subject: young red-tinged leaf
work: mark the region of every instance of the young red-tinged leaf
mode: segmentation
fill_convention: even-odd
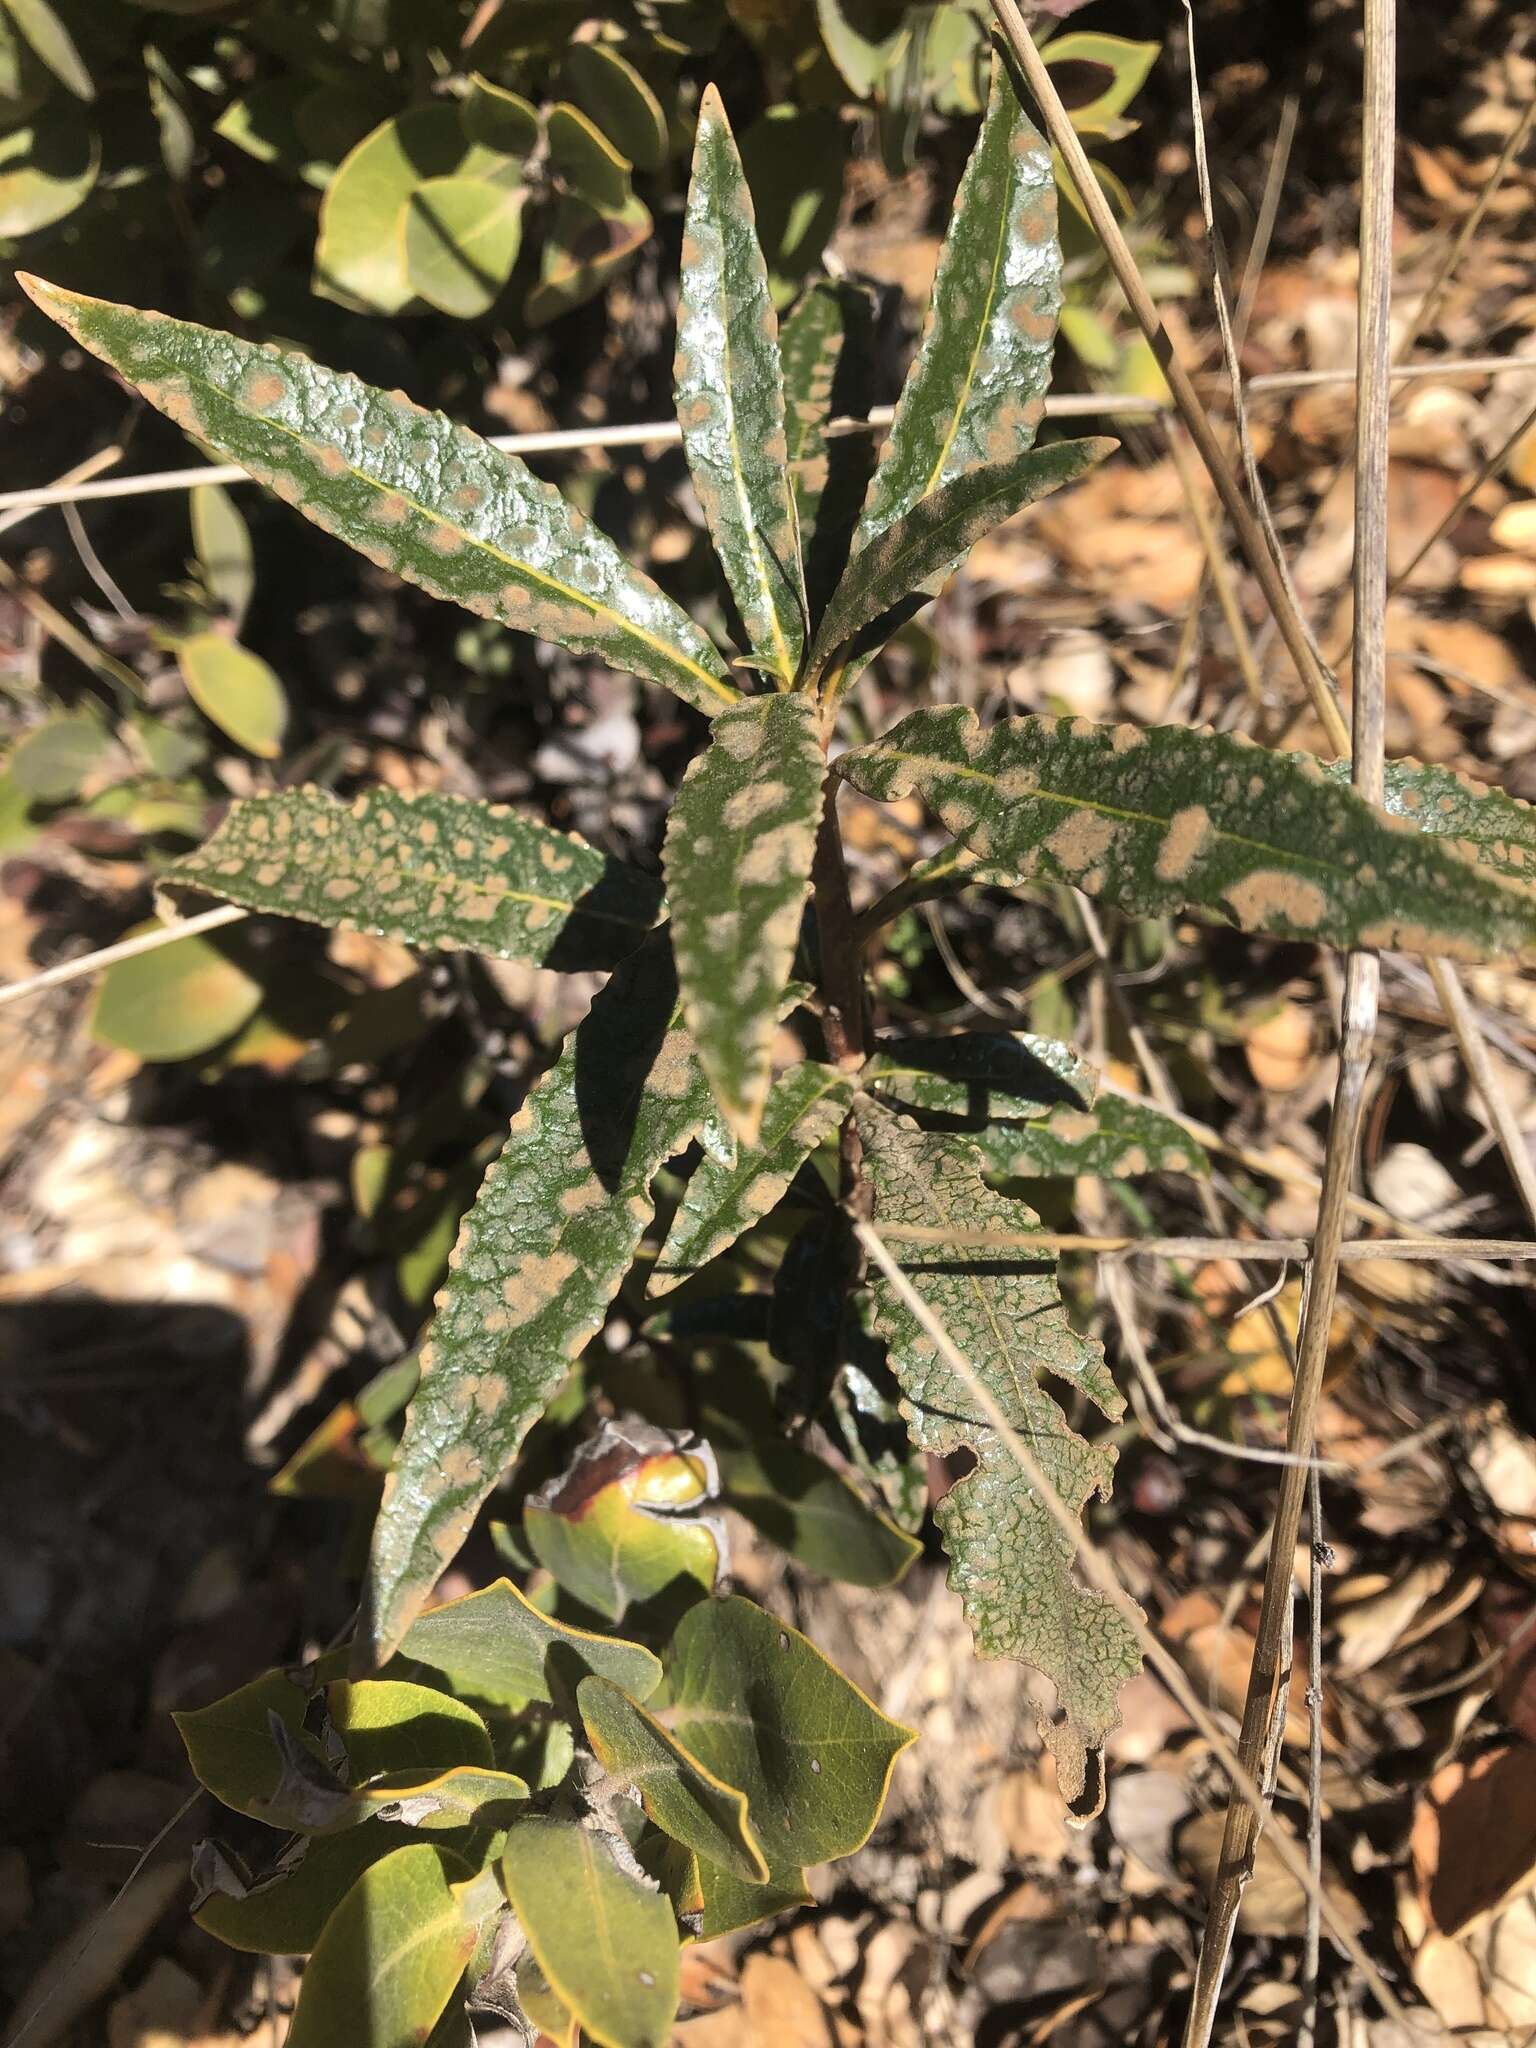
[[[843,1857],[863,1845],[879,1818],[896,1760],[916,1736],[884,1715],[806,1639],[745,1599],[732,1596],[702,1602],[684,1616],[665,1658],[670,1702],[661,1719],[709,1772],[745,1794],[754,1829],[775,1877],[782,1880],[805,1865]]]
[[[413,2048],[428,2038],[456,1990],[475,1943],[477,1926],[460,1898],[471,1874],[459,1859],[433,1845],[417,1844],[400,1849],[367,1868],[342,1900],[317,1943],[304,1974],[300,1998],[287,2037],[293,2048],[333,2048],[343,2040],[367,2048]]]
[[[776,694],[747,700],[716,721],[709,746],[690,765],[670,815],[663,855],[685,1017],[721,1112],[741,1144],[755,1144],[771,1079],[770,1056],[779,1007],[788,981],[810,882],[825,774],[816,707],[807,696]]]
[[[1043,411],[1062,292],[1055,184],[1048,147],[1024,113],[1006,69],[994,57],[990,95],[981,134],[964,173],[940,261],[920,349],[902,392],[859,531],[858,546],[866,546],[930,491],[973,468],[1004,463],[1031,446]]]
[[[670,2038],[679,1996],[679,1950],[672,1908],[666,1897],[641,1873],[621,1843],[586,1826],[552,1817],[519,1822],[510,1832],[501,1864],[507,1893],[543,1974],[553,1991],[600,2048],[662,2048]]]
[[[405,795],[380,787],[345,805],[320,789],[302,788],[237,801],[207,843],[171,866],[161,887],[192,888],[256,909],[379,934],[438,950],[462,950],[571,970],[611,967],[640,943],[660,912],[661,883],[571,836],[503,807],[435,793]]]
[[[635,1698],[646,1699],[660,1681],[661,1666],[655,1655],[640,1645],[612,1635],[598,1635],[552,1619],[533,1606],[508,1579],[502,1579],[477,1592],[434,1608],[415,1619],[400,1645],[399,1660],[435,1670],[459,1694],[494,1705],[511,1706],[554,1699],[554,1684],[571,1682],[591,1673],[611,1680]]]
[[[852,1079],[818,1062],[803,1061],[782,1073],[771,1088],[756,1144],[738,1146],[734,1163],[728,1166],[706,1155],[693,1173],[650,1278],[649,1293],[664,1294],[691,1277],[772,1210],[787,1191],[801,1165],[837,1127],[852,1103]]]
[[[38,305],[192,435],[237,462],[312,520],[384,567],[469,610],[642,676],[712,715],[740,696],[716,650],[685,614],[549,485],[463,426],[299,356],[180,321],[93,299],[28,278],[25,287]]]
[[[378,1664],[397,1646],[437,1578],[469,1533],[475,1514],[607,1312],[654,1210],[649,1187],[658,1168],[697,1136],[711,1114],[708,1090],[679,1015],[675,972],[665,934],[656,934],[619,968],[553,1067],[533,1088],[461,1229],[422,1359],[422,1374],[377,1521],[355,1655],[361,1669]]]
[[[721,1454],[725,1502],[769,1538],[816,1573],[840,1582],[877,1588],[898,1584],[921,1551],[921,1543],[881,1515],[875,1513],[847,1480],[819,1458],[791,1443],[765,1443]]]
[[[1136,1638],[1114,1608],[1073,1581],[1070,1550],[1007,1448],[975,1413],[975,1401],[888,1281],[871,1275],[876,1324],[903,1392],[909,1431],[917,1446],[940,1457],[967,1448],[977,1463],[948,1493],[937,1516],[951,1564],[950,1583],[961,1596],[980,1654],[1026,1661],[1054,1681],[1065,1720],[1041,1731],[1055,1755],[1064,1796],[1070,1804],[1082,1796],[1089,1758],[1119,1721],[1118,1690],[1140,1667]],[[1026,1265],[1017,1251],[994,1254],[926,1246],[905,1265],[913,1287],[969,1359],[1015,1429],[1023,1434],[1068,1508],[1079,1512],[1092,1495],[1109,1496],[1115,1453],[1093,1448],[1074,1432],[1041,1382],[1047,1374],[1087,1396],[1112,1420],[1124,1410],[1097,1341],[1074,1333],[1061,1306],[1052,1259]],[[1037,1226],[1032,1212],[985,1187],[979,1156],[964,1139],[919,1132],[912,1123],[872,1103],[858,1113],[878,1226],[904,1224],[1021,1232]]]
[[[840,281],[820,281],[807,290],[782,326],[781,342],[789,471],[800,535],[811,627],[815,627],[844,569],[875,460],[875,438],[867,431],[827,435],[828,421],[840,416],[863,417],[869,405],[868,370],[873,351],[873,304],[868,289]]]
[[[1186,909],[1255,931],[1351,948],[1392,949],[1466,959],[1536,959],[1536,889],[1464,857],[1455,844],[1375,809],[1329,776],[1312,755],[1264,751],[1237,737],[1179,727],[1107,727],[1079,719],[1011,718],[985,731],[967,708],[913,712],[881,740],[841,756],[836,768],[866,794],[888,801],[917,792],[976,853],[1017,877],[1072,883],[1126,911],[1147,914]]]
[[[578,1691],[579,1711],[596,1759],[604,1768],[635,1789],[650,1821],[705,1860],[749,1883],[766,1883],[770,1870],[751,1823],[745,1794],[717,1778],[651,1715],[606,1681],[593,1678],[583,1681]]]
[[[754,659],[786,688],[797,676],[805,642],[806,595],[788,466],[784,392],[776,316],[741,159],[718,93],[711,84],[703,93],[685,218],[675,372],[676,404],[688,464],[714,546],[741,615]]]
[[[872,651],[920,608],[978,539],[1029,504],[1070,482],[1114,451],[1116,441],[1100,438],[1048,444],[997,463],[974,467],[935,488],[869,540],[851,560],[828,605],[810,659],[811,673],[818,673],[836,651],[857,641],[861,655]]]

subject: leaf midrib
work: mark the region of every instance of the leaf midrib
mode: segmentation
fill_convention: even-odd
[[[461,535],[466,543],[536,583],[587,610],[594,618],[609,621],[622,635],[634,639],[701,680],[727,704],[741,701],[740,694],[677,648],[660,639],[578,589],[544,573],[465,528],[419,500],[413,493],[382,481],[348,461],[346,474],[379,494],[397,497],[422,517]],[[302,448],[307,446],[306,436],[282,420],[241,407],[228,391],[195,371],[178,367],[176,374],[236,408],[241,417],[277,431]]]

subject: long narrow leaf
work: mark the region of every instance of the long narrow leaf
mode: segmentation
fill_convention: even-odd
[[[319,789],[303,788],[237,802],[205,845],[173,865],[161,886],[174,891],[190,886],[249,908],[378,934],[445,951],[458,949],[568,969],[610,967],[637,946],[657,919],[661,901],[660,883],[584,842],[501,807],[430,792],[408,796],[383,787],[346,806]]]
[[[1451,840],[1460,856],[1517,882],[1536,883],[1536,808],[1497,787],[1480,784],[1446,767],[1401,759],[1386,763],[1383,807],[1390,815],[1408,820],[1419,832]],[[1348,783],[1351,765],[1345,760],[1326,763],[1324,771],[1335,782]]]
[[[786,687],[797,676],[805,638],[806,596],[788,467],[784,393],[776,317],[741,159],[718,93],[709,85],[702,100],[685,218],[675,376],[677,410],[694,487],[757,661]]]
[[[866,794],[888,801],[918,792],[974,851],[1017,876],[1072,883],[1136,914],[1188,909],[1250,930],[1349,947],[1392,949],[1467,959],[1536,959],[1536,889],[1463,857],[1452,842],[1369,806],[1348,787],[1332,782],[1312,755],[1268,752],[1235,737],[1184,728],[1107,727],[1079,719],[1015,718],[984,731],[970,710],[955,707],[912,713],[880,741],[840,756],[836,768]]]
[[[375,1668],[396,1648],[437,1578],[465,1539],[476,1513],[589,1338],[597,1331],[652,1215],[650,1183],[659,1166],[697,1135],[711,1112],[708,1091],[680,1024],[674,968],[664,935],[657,934],[620,967],[549,1073],[532,1090],[462,1227],[422,1360],[422,1375],[380,1509],[356,1646],[358,1664]]]
[[[670,816],[663,854],[685,1016],[721,1112],[740,1142],[755,1142],[769,1085],[772,1037],[797,942],[815,848],[825,766],[817,735],[817,707],[803,694],[751,698],[717,719],[709,747],[692,762]]]
[[[873,309],[868,289],[843,282],[821,281],[809,289],[784,324],[781,334],[789,468],[799,527],[811,624],[814,628],[844,569],[875,461],[875,439],[869,432],[827,433],[828,421],[838,416],[863,417],[869,405],[868,370],[873,351]]]
[[[520,459],[500,452],[463,426],[300,356],[191,324],[74,293],[25,275],[19,280],[37,304],[195,438],[240,464],[303,514],[384,568],[470,610],[658,683],[711,716],[739,697],[718,652],[678,606]]]
[[[849,562],[821,623],[810,665],[813,674],[839,648],[859,639],[861,653],[888,637],[923,604],[976,541],[1029,504],[1068,483],[1113,452],[1118,444],[1109,438],[1092,438],[1031,449],[1002,463],[971,469],[931,492],[883,530]]]
[[[1065,1719],[1041,1731],[1056,1757],[1063,1794],[1072,1803],[1083,1794],[1089,1757],[1119,1721],[1118,1691],[1140,1666],[1135,1636],[1114,1608],[1073,1581],[1069,1548],[1019,1466],[896,1290],[878,1276],[871,1283],[877,1329],[886,1338],[913,1443],[939,1457],[969,1448],[976,1468],[951,1489],[937,1512],[954,1587],[959,1592],[981,1655],[1017,1657],[1053,1679]],[[915,1290],[957,1344],[1073,1512],[1110,1491],[1114,1452],[1093,1448],[1070,1429],[1060,1408],[1041,1383],[1046,1374],[1087,1396],[1112,1420],[1124,1409],[1097,1342],[1073,1332],[1060,1301],[1053,1259],[928,1247],[901,1262]],[[981,1160],[964,1139],[926,1133],[872,1103],[858,1112],[877,1222],[1019,1232],[1037,1224],[1030,1210],[991,1192],[980,1177]]]

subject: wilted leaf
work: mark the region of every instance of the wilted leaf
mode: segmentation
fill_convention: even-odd
[[[658,682],[711,714],[739,697],[717,652],[684,613],[518,458],[497,451],[464,427],[308,360],[179,321],[62,291],[33,279],[26,286],[38,304],[188,431],[240,463],[319,525],[436,596]]]
[[[978,465],[939,485],[869,538],[849,563],[826,609],[809,662],[812,673],[819,673],[837,650],[858,642],[861,654],[882,643],[922,606],[975,542],[1030,503],[1070,482],[1112,452],[1118,443],[1104,438],[1050,443],[995,464]]]
[[[607,1423],[579,1449],[569,1469],[526,1499],[523,1531],[536,1558],[568,1592],[593,1611],[616,1623],[631,1605],[654,1600],[674,1589],[694,1596],[713,1589],[726,1549],[723,1524],[709,1513],[718,1491],[713,1454],[684,1437],[633,1420]]]
[[[676,404],[687,460],[710,534],[742,618],[754,659],[784,686],[796,679],[805,642],[806,600],[799,539],[789,480],[783,385],[777,326],[742,163],[718,92],[710,85],[701,104],[685,222],[675,369]]]
[[[1062,291],[1054,180],[1048,148],[1023,111],[1006,70],[995,58],[987,113],[955,202],[919,350],[902,392],[856,541],[866,546],[934,488],[978,466],[1005,463],[1031,446],[1043,411]]]
[[[198,485],[188,495],[194,549],[202,579],[210,597],[221,609],[236,631],[242,624],[254,593],[255,577],[254,556],[247,523],[228,492],[218,485]]]
[[[194,1058],[233,1037],[253,1016],[262,1002],[263,987],[210,936],[184,937],[109,966],[102,978],[91,1017],[92,1035],[153,1062]],[[131,937],[164,929],[153,920],[127,935]]]
[[[666,940],[658,935],[621,966],[513,1120],[511,1134],[463,1225],[422,1360],[422,1376],[375,1528],[358,1653],[377,1663],[394,1647],[468,1532],[478,1509],[604,1316],[653,1213],[649,1184],[660,1165],[689,1144],[711,1114],[707,1088],[678,1016],[675,974]]]
[[[861,416],[869,404],[865,378],[873,351],[873,311],[869,290],[849,283],[820,281],[804,294],[781,330],[788,463],[799,528],[811,627],[816,626],[843,569],[875,459],[875,439],[868,431],[827,436],[826,427],[832,418]]]
[[[641,942],[660,909],[660,884],[583,841],[502,807],[430,792],[407,796],[382,786],[345,805],[319,789],[303,788],[236,802],[208,842],[168,870],[165,886],[190,887],[248,906],[322,924],[368,931],[438,950],[464,950],[570,970],[610,967]]]
[[[550,1817],[522,1821],[510,1831],[502,1864],[508,1895],[549,1986],[603,2048],[663,2048],[670,2036],[679,1996],[678,1943],[670,1903],[648,1880],[619,1861],[618,1844],[584,1826]]]
[[[1180,727],[1112,728],[1074,719],[1014,718],[983,731],[970,710],[955,707],[911,713],[880,741],[841,756],[836,767],[866,794],[888,800],[918,792],[977,853],[1017,875],[1072,883],[1127,910],[1146,914],[1188,908],[1252,930],[1349,947],[1388,948],[1465,958],[1536,957],[1536,892],[1462,858],[1453,845],[1385,815],[1330,779],[1310,754],[1268,752],[1234,737]]]
[[[304,1974],[300,1999],[287,2036],[292,2048],[332,2048],[343,2040],[366,2042],[370,2048],[400,2048],[427,2039],[454,1993],[475,1945],[476,1929],[454,1888],[470,1880],[469,1866],[434,1845],[407,1845],[368,1868],[344,1898],[317,1943]]]
[[[1056,1757],[1064,1798],[1073,1803],[1083,1794],[1087,1760],[1117,1723],[1119,1687],[1140,1669],[1136,1638],[1113,1606],[1074,1583],[1068,1545],[1009,1451],[975,1412],[975,1401],[887,1280],[870,1277],[876,1320],[904,1395],[909,1429],[918,1446],[941,1457],[966,1447],[977,1466],[951,1489],[936,1513],[951,1564],[950,1583],[960,1594],[981,1655],[1014,1657],[1044,1672],[1054,1682],[1065,1720],[1041,1731]],[[1109,1497],[1115,1454],[1091,1447],[1073,1432],[1041,1381],[1047,1373],[1090,1398],[1112,1420],[1124,1409],[1097,1342],[1074,1333],[1059,1300],[1053,1257],[1030,1262],[1025,1254],[908,1247],[893,1233],[891,1244],[915,1290],[954,1340],[1033,1452],[1068,1508],[1077,1513],[1095,1493]],[[878,1228],[912,1225],[1027,1232],[1037,1224],[1028,1208],[992,1193],[981,1178],[981,1159],[965,1140],[923,1132],[873,1104],[859,1115]]]
[[[691,763],[670,814],[663,852],[685,1015],[715,1098],[740,1143],[755,1144],[769,1088],[771,1041],[797,945],[815,848],[825,771],[815,705],[804,695],[775,694],[748,700],[716,719],[709,747]]]
[[[405,255],[407,276],[415,293],[436,309],[460,319],[475,319],[492,307],[511,274],[521,242],[524,189],[470,177],[445,177],[425,180],[409,195],[405,219]]]
[[[524,313],[530,325],[543,325],[596,296],[651,237],[654,222],[646,206],[632,192],[618,210],[601,210],[574,196],[562,197],[546,224],[539,282],[529,294]]]
[[[896,1759],[916,1736],[885,1716],[804,1637],[737,1595],[703,1601],[683,1618],[665,1659],[670,1700],[664,1723],[713,1775],[745,1793],[753,1826],[776,1880],[794,1876],[800,1865],[842,1858],[864,1844],[878,1819]]]
[[[101,163],[98,135],[74,110],[54,104],[35,124],[14,127],[0,135],[0,236],[20,239],[50,226],[74,212],[93,190]]]
[[[571,95],[631,164],[647,173],[659,170],[666,157],[669,139],[666,117],[658,100],[638,71],[611,45],[592,42],[573,42],[564,59],[564,73]]]
[[[640,1645],[612,1635],[597,1635],[556,1621],[534,1608],[510,1581],[502,1579],[479,1591],[429,1610],[414,1621],[399,1646],[400,1659],[436,1670],[458,1693],[493,1704],[510,1705],[553,1700],[552,1680],[571,1690],[582,1675],[595,1674],[611,1680],[634,1697],[644,1699],[654,1690],[662,1672],[658,1659]]]
[[[769,1867],[750,1823],[746,1796],[705,1769],[659,1722],[610,1683],[594,1678],[582,1681],[577,1701],[594,1755],[604,1768],[636,1790],[652,1823],[711,1863],[753,1884],[768,1881]]]
[[[176,643],[177,662],[188,691],[200,710],[236,744],[263,759],[275,759],[281,751],[288,718],[287,701],[278,678],[267,663],[220,632],[209,630],[184,637]]]
[[[102,721],[88,713],[80,712],[52,718],[26,732],[11,751],[5,765],[16,787],[30,800],[47,804],[65,801],[76,795],[87,776],[110,749],[111,737]]]
[[[870,1509],[851,1484],[821,1459],[791,1443],[764,1443],[742,1451],[727,1451],[723,1456],[724,1500],[774,1542],[818,1574],[844,1583],[878,1588],[897,1584],[921,1550],[922,1544]]]
[[[648,1291],[653,1295],[664,1294],[691,1277],[772,1210],[787,1191],[801,1165],[837,1127],[852,1102],[852,1079],[816,1062],[802,1061],[781,1074],[770,1090],[757,1143],[738,1145],[734,1164],[727,1166],[706,1155],[692,1175],[652,1274]]]

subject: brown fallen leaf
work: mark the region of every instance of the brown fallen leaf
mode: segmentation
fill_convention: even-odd
[[[1301,1933],[1305,1927],[1307,1892],[1281,1861],[1273,1845],[1273,1837],[1267,1833],[1259,1838],[1252,1874],[1243,1891],[1238,1925],[1247,1933],[1288,1939]],[[1225,1823],[1224,1813],[1214,1812],[1197,1816],[1177,1833],[1176,1852],[1195,1873],[1208,1896],[1218,1866]],[[1366,1915],[1353,1897],[1325,1865],[1324,1891],[1343,1924],[1357,1935],[1366,1928]]]
[[[1520,1743],[1488,1752],[1469,1763],[1454,1761],[1435,1774],[1418,1799],[1410,1836],[1410,1854],[1424,1909],[1433,1926],[1450,1935],[1495,1912],[1500,1905],[1536,1882],[1536,1748]]]

